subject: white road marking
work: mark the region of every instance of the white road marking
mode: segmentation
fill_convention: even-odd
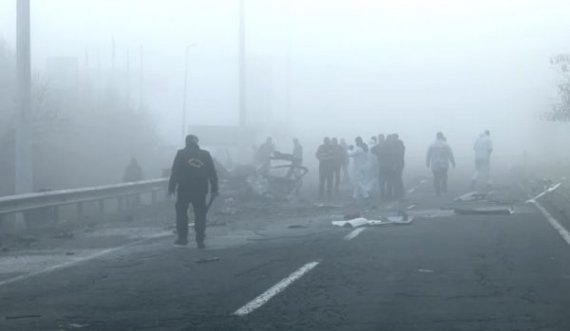
[[[563,240],[567,242],[570,246],[570,234],[549,212],[537,201],[534,200],[530,202],[535,205],[541,212],[545,217],[554,229],[558,231],[558,233],[562,236]]]
[[[301,278],[305,274],[317,266],[321,262],[315,261],[306,264],[296,271],[251,301],[245,305],[234,312],[233,315],[242,316],[249,314],[262,306],[266,303],[272,298],[284,290],[295,281]]]
[[[150,236],[143,239],[137,240],[127,244],[117,247],[107,249],[82,257],[78,258],[74,258],[73,260],[54,265],[47,268],[25,274],[4,280],[0,282],[0,287],[20,281],[24,280],[40,275],[48,273],[73,266],[77,264],[85,262],[126,248],[146,241],[167,236],[171,236],[171,232],[162,232],[155,235]]]
[[[352,231],[344,237],[344,240],[351,240],[358,236],[361,233],[365,230],[366,230],[366,228],[360,227],[361,228],[357,228]]]

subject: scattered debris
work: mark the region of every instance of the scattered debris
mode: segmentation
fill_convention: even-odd
[[[488,195],[488,193],[474,191],[465,194],[455,199],[455,201],[468,202],[478,201],[482,201],[486,199]]]
[[[69,328],[73,329],[77,329],[84,328],[90,326],[87,324],[71,323],[70,323],[66,326]]]
[[[209,258],[201,258],[196,261],[196,263],[202,264],[204,263],[208,263],[220,261],[220,258],[218,257],[213,257]]]
[[[368,224],[368,220],[365,218],[359,217],[361,218],[356,218],[351,220],[345,221],[333,221],[332,224],[336,226],[344,227],[348,227],[355,228],[366,225]]]
[[[408,205],[407,210],[411,210],[415,208],[416,206],[417,205],[413,204],[409,206]]]
[[[526,201],[528,203],[532,203],[536,201],[538,199],[558,189],[562,184],[563,183],[559,183],[554,185],[549,185],[549,186],[546,190],[532,198]]]
[[[68,256],[72,256],[75,255],[75,252],[70,251],[66,252],[67,257]]]
[[[306,226],[302,225],[298,225],[298,224],[296,225],[289,225],[288,228],[291,229],[297,229],[306,228]]]
[[[380,216],[379,220],[371,220],[361,217],[350,220],[344,221],[333,221],[332,225],[343,227],[347,227],[354,228],[365,226],[373,226],[401,224],[411,224],[414,218],[409,217],[407,213],[400,211],[395,212]]]
[[[433,273],[434,271],[435,270],[427,269],[418,269],[418,272],[423,273]]]

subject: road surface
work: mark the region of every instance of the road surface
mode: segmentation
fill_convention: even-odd
[[[410,191],[407,200],[397,205],[378,205],[311,206],[293,216],[284,211],[273,218],[261,213],[253,214],[249,222],[209,228],[208,249],[182,248],[172,246],[173,237],[165,222],[153,220],[128,226],[96,229],[65,241],[48,241],[30,248],[2,253],[0,259],[0,330],[356,330],[570,330],[570,245],[536,205],[525,203],[526,195],[514,184],[499,189],[515,201],[513,215],[456,215],[440,208],[465,191],[458,190],[442,198],[432,197],[428,184]],[[415,218],[412,224],[351,229],[332,226],[331,222],[345,213],[363,210],[370,216],[396,208],[408,208]],[[567,220],[553,211],[548,215],[565,229],[570,228]]]

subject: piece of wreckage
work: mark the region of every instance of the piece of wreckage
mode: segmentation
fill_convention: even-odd
[[[488,215],[512,215],[514,212],[514,201],[508,201],[499,199],[494,195],[495,191],[487,192],[478,192],[476,191],[467,193],[455,199],[453,203],[441,208],[444,209],[453,210],[456,215],[479,215],[483,216]]]
[[[410,216],[404,211],[397,211],[393,212],[390,212],[379,215],[378,219],[373,220],[362,217],[355,218],[341,221],[332,221],[332,225],[342,227],[354,228],[366,226],[373,226],[396,225],[408,225],[413,222],[414,218]]]
[[[299,192],[303,182],[303,177],[309,172],[308,168],[301,165],[293,155],[279,152],[274,152],[268,163],[257,166],[251,165],[244,165],[237,167],[232,171],[229,171],[219,164],[216,165],[220,170],[220,175],[228,195],[244,196],[252,196],[263,197],[272,199],[277,198],[288,198],[295,195]]]

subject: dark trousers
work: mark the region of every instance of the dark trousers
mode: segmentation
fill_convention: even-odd
[[[447,193],[447,185],[448,169],[446,168],[440,168],[438,169],[433,169],[434,181],[434,186],[436,194],[439,195],[443,193]]]
[[[191,203],[192,205],[195,218],[195,238],[197,243],[203,243],[205,238],[206,220],[206,194],[202,193],[186,192],[179,190],[176,203],[176,220],[178,239],[180,241],[187,241],[188,235],[188,208]]]
[[[335,196],[338,196],[340,192],[341,172],[341,165],[335,165],[335,166],[333,170],[333,180],[334,184],[333,187]]]
[[[325,196],[325,186],[326,188],[326,197],[331,199],[332,193],[334,174],[334,166],[326,162],[320,162],[319,169],[319,197],[322,198]]]
[[[394,169],[390,169],[387,174],[386,195],[388,199],[402,199],[404,196],[403,173],[403,168],[396,168]]]
[[[380,199],[385,200],[388,196],[388,181],[390,174],[388,169],[384,168],[380,168],[379,173],[378,180]]]

